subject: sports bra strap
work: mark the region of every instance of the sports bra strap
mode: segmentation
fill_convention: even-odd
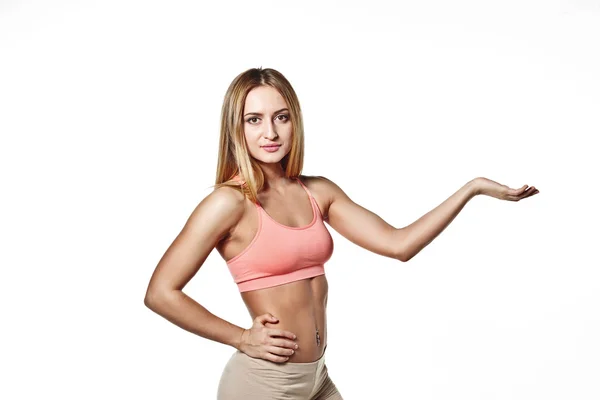
[[[300,184],[304,189],[306,191],[310,198],[314,199],[314,198],[309,190],[302,182],[299,177],[295,177],[295,178]]]

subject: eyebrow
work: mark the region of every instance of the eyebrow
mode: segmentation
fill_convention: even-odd
[[[245,116],[251,115],[264,116],[262,115],[264,114],[255,112],[251,112],[244,115]],[[278,113],[282,111],[289,111],[288,108],[282,108],[282,109],[275,111],[274,114]]]

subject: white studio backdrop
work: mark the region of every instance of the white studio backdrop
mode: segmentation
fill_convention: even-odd
[[[439,399],[599,399],[600,265],[597,253],[598,151],[595,139],[600,131],[600,6],[598,1],[313,2],[79,1],[0,1],[0,165],[2,173],[0,306],[3,314],[0,399],[214,399],[222,369],[235,349],[186,332],[144,307],[143,298],[152,271],[199,201],[210,193],[216,171],[220,107],[227,87],[236,75],[252,67],[276,68],[290,80],[300,99],[306,126],[305,175],[323,175],[340,185],[353,200],[397,227],[406,226],[434,208],[470,180],[480,175],[515,188],[529,183],[541,193],[517,203],[479,196],[471,200],[445,231],[411,261],[402,263],[373,254],[349,242],[328,226],[336,246],[326,270],[329,283],[327,367],[345,399]],[[223,260],[215,250],[183,291],[216,315],[244,328],[252,322]]]

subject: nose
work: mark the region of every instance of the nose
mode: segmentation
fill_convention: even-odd
[[[272,140],[278,136],[278,135],[275,130],[275,127],[273,121],[268,121],[266,124],[264,135],[264,137],[270,140]]]

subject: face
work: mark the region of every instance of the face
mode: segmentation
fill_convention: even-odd
[[[290,150],[292,143],[292,126],[288,109],[285,100],[277,90],[269,86],[260,86],[251,90],[247,95],[243,112],[244,118],[244,133],[250,155],[258,161],[266,164],[279,163]]]

